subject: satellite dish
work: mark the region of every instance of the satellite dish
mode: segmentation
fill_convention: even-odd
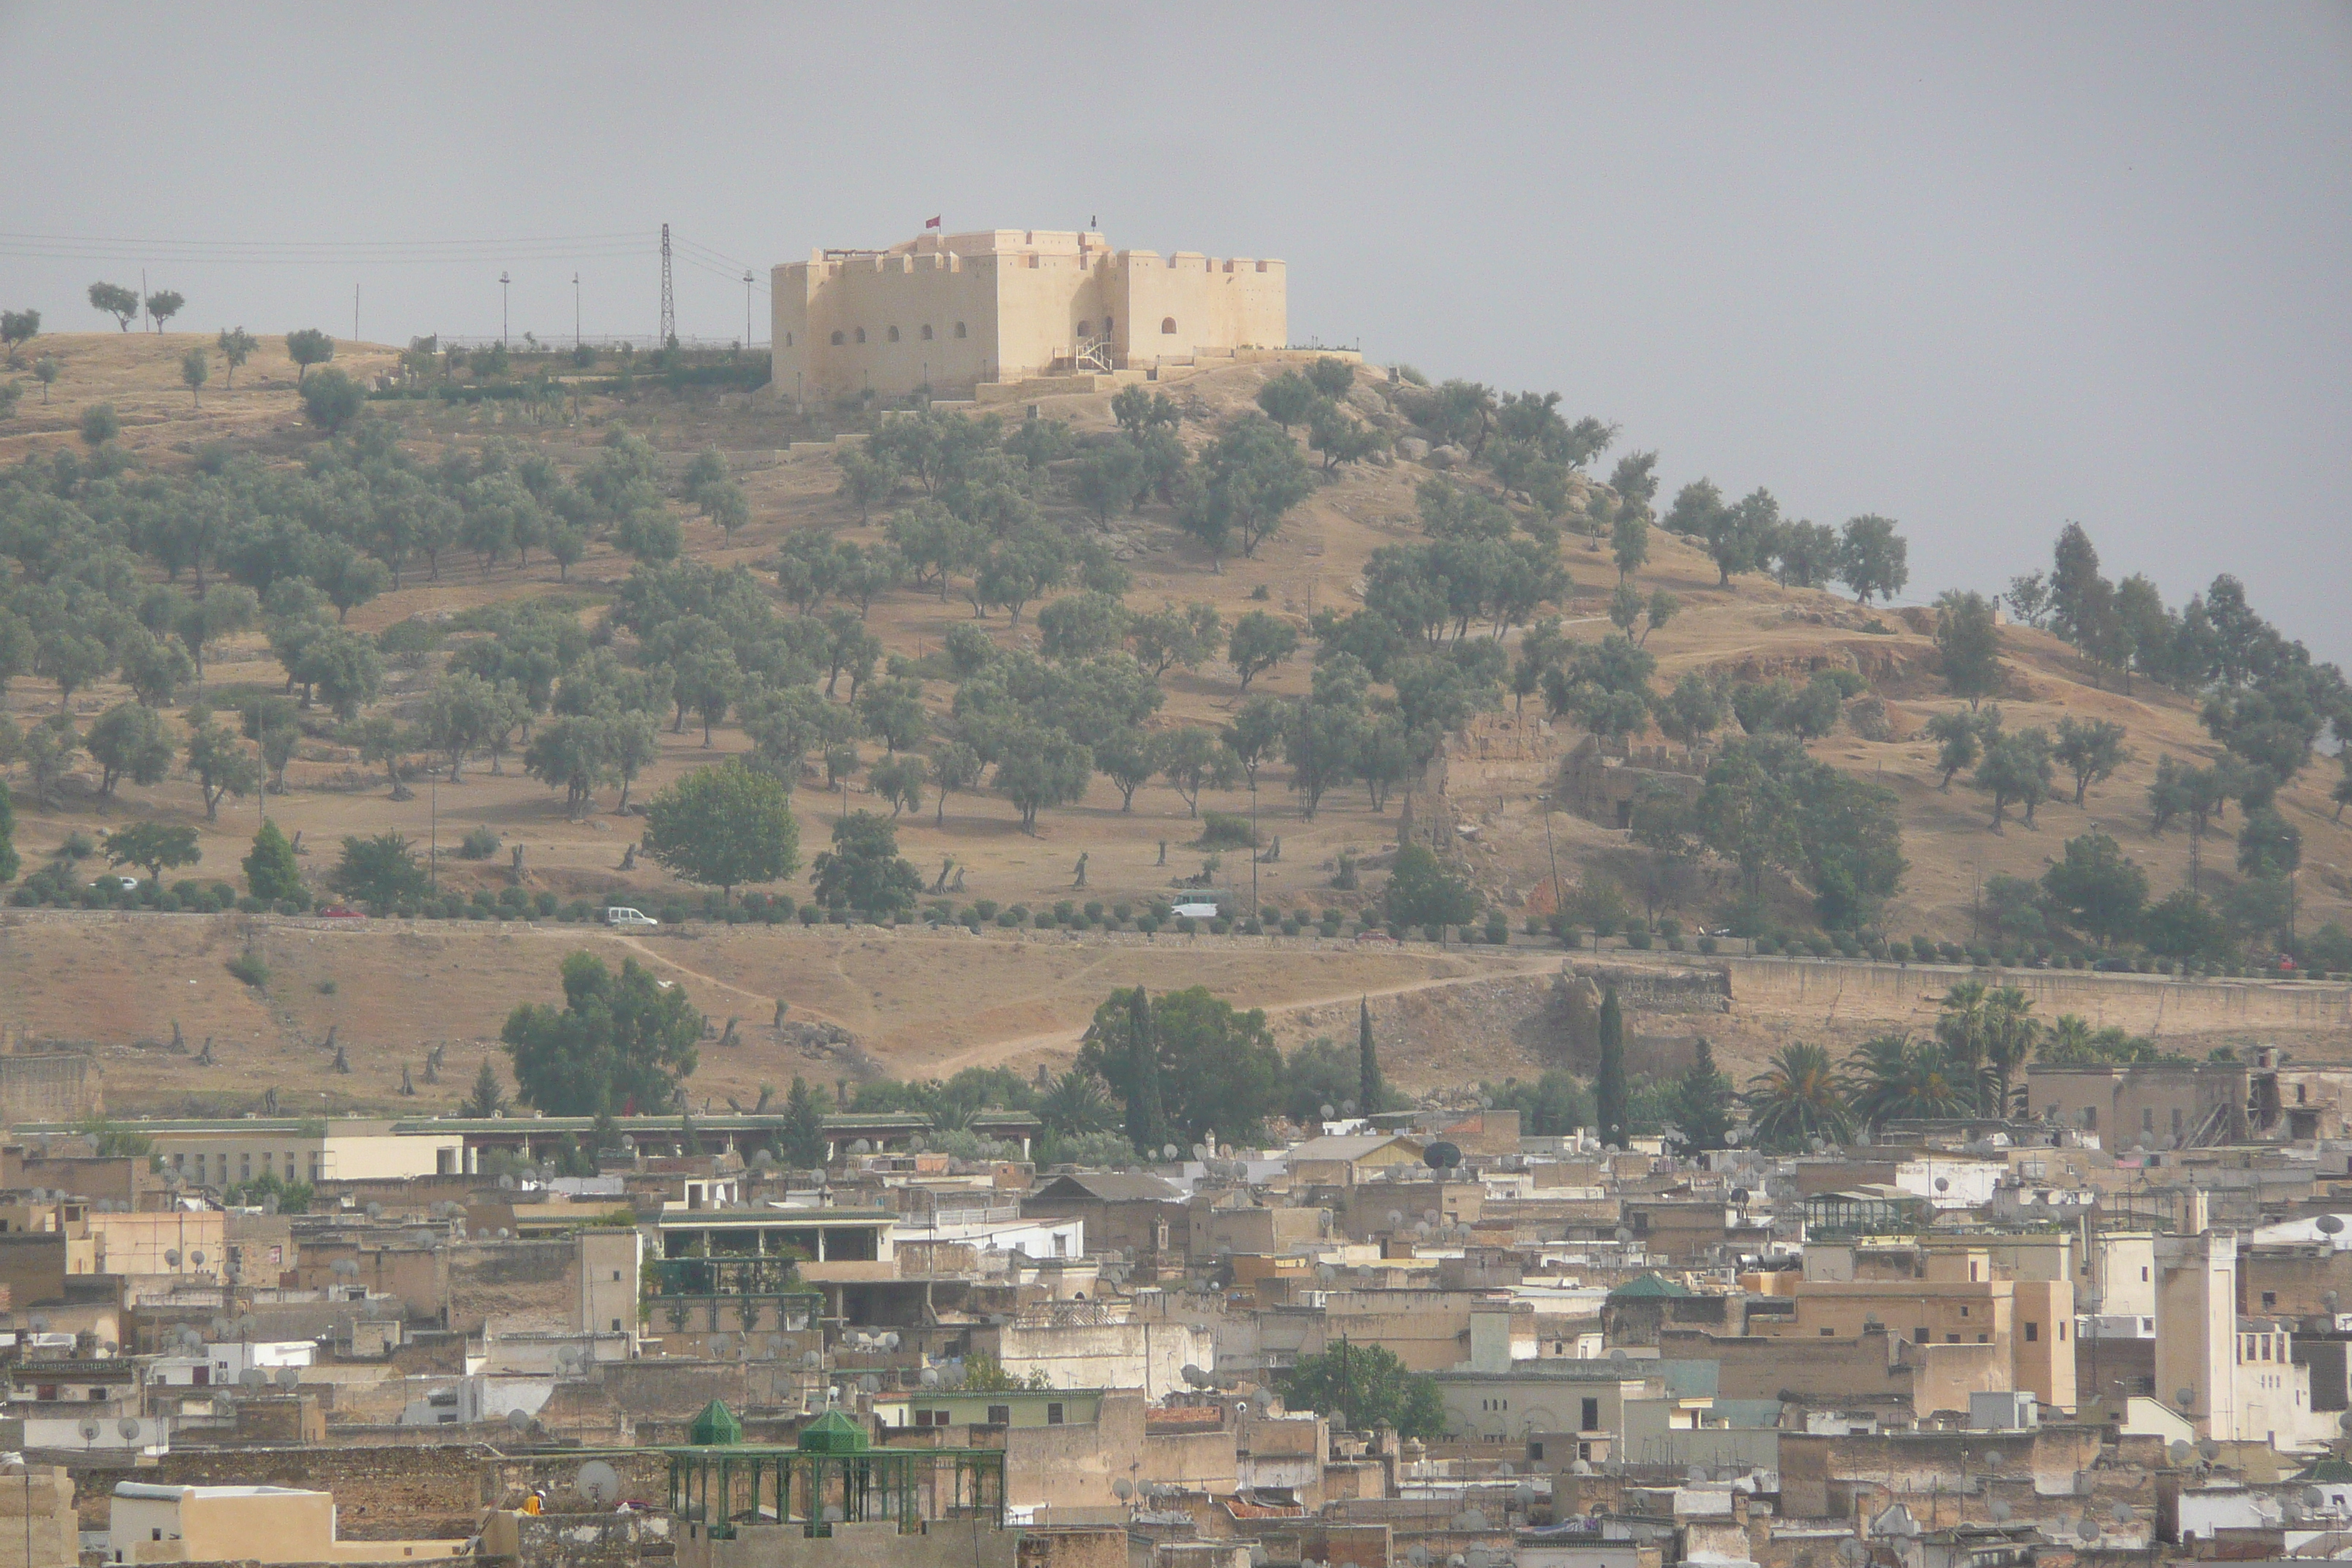
[[[1441,1140],[1429,1145],[1423,1155],[1423,1164],[1433,1170],[1443,1171],[1460,1167],[1462,1156],[1458,1146],[1449,1142]]]
[[[2007,1502],[2000,1500],[1994,1500],[1990,1505],[1990,1512],[1996,1522],[2006,1522],[2011,1515],[2011,1508]]]
[[[709,1342],[709,1349],[714,1356],[723,1359],[732,1354],[733,1342],[730,1335],[724,1333],[719,1333],[711,1336]]]
[[[1612,1362],[1622,1363],[1630,1359],[1626,1352],[1622,1348],[1612,1350],[1610,1358]]]
[[[2112,1509],[2112,1516],[2118,1525],[2127,1525],[2134,1521],[2134,1510],[2127,1503],[2118,1502]]]
[[[382,1204],[377,1201],[371,1201],[365,1206],[364,1212],[369,1219],[373,1220],[381,1218],[383,1211]],[[501,1176],[501,1184],[511,1187],[512,1182],[510,1177]]]
[[[1387,1213],[1387,1224],[1392,1229],[1402,1226],[1403,1217],[1401,1211],[1392,1209]]]
[[[267,1376],[260,1369],[249,1367],[239,1373],[237,1380],[240,1386],[250,1387],[261,1387],[267,1384]]]
[[[509,1426],[518,1431],[525,1430],[529,1427],[531,1418],[528,1412],[519,1407],[509,1409],[506,1418]]]
[[[1948,1192],[1950,1184],[1948,1178],[1937,1177],[1935,1181],[1934,1185],[1937,1192],[1941,1193]],[[1819,1148],[1819,1140],[1815,1140],[1815,1146]]]
[[[279,1369],[277,1373],[277,1382],[280,1387],[289,1390],[297,1388],[299,1383],[299,1370],[290,1365]]]
[[[1172,1161],[1177,1157],[1179,1150],[1173,1142],[1163,1144],[1161,1152],[1164,1160]]]
[[[859,1386],[862,1391],[869,1394],[879,1393],[880,1380],[876,1374],[868,1373],[859,1378]]]
[[[1472,1531],[1480,1531],[1486,1528],[1486,1517],[1482,1510],[1475,1507],[1465,1510],[1464,1517],[1466,1528]]]
[[[168,1268],[177,1268],[181,1261],[181,1254],[177,1248],[167,1248],[163,1255],[163,1258]]]
[[[93,1442],[100,1436],[102,1429],[99,1423],[93,1420],[86,1420],[80,1424],[79,1430],[81,1436],[87,1442]]]
[[[805,1367],[813,1369],[819,1367],[822,1363],[821,1352],[814,1349],[803,1351],[803,1363]]]
[[[924,1388],[938,1388],[941,1381],[940,1373],[936,1368],[924,1367],[919,1373],[919,1382]]]
[[[1634,1238],[1630,1229],[1621,1226],[1614,1231],[1614,1239],[1621,1244],[1630,1243]]]
[[[1122,1478],[1114,1481],[1112,1489],[1115,1495],[1123,1501],[1132,1497],[1134,1489],[1128,1479]],[[927,1371],[927,1375],[930,1375]]]
[[[591,1460],[582,1466],[575,1478],[573,1489],[583,1498],[600,1506],[616,1501],[621,1492],[618,1474],[613,1466],[604,1460]]]
[[[2097,1522],[2086,1513],[2077,1522],[2077,1535],[2085,1542],[2096,1541],[2101,1533]]]
[[[2185,1408],[2193,1405],[2195,1401],[2195,1391],[2193,1387],[2184,1386],[2176,1391],[2176,1404]]]
[[[126,1417],[118,1422],[118,1432],[124,1439],[137,1440],[142,1434],[142,1424],[137,1418]]]
[[[2320,1215],[2315,1223],[2315,1226],[2321,1234],[2332,1237],[2342,1232],[2345,1228],[2343,1220],[2334,1214]]]
[[[29,1321],[30,1328],[37,1333],[46,1333],[50,1326],[50,1321],[46,1315],[37,1313],[33,1315]]]
[[[501,1173],[498,1179],[498,1185],[504,1190],[511,1190],[516,1184],[514,1179],[510,1173]],[[373,1210],[377,1205],[371,1204],[370,1207]]]
[[[190,1252],[189,1257],[192,1266],[201,1268],[206,1261],[205,1254],[200,1249]]]

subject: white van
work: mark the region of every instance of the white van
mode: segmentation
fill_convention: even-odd
[[[657,927],[660,923],[657,920],[632,908],[615,906],[605,908],[604,916],[607,926]]]
[[[1221,912],[1219,904],[1212,901],[1197,901],[1174,904],[1171,910],[1172,917],[1181,919],[1213,920],[1219,918]]]

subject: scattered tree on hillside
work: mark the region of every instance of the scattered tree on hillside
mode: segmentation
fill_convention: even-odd
[[[127,332],[130,322],[140,315],[142,301],[138,290],[101,281],[92,283],[88,289],[88,299],[93,308],[117,319],[120,331]]]
[[[798,869],[798,835],[786,792],[778,779],[733,760],[688,773],[648,803],[643,848],[658,863],[688,880],[721,889],[722,899],[730,899],[734,886],[776,881]]]
[[[330,362],[335,353],[335,341],[318,329],[300,329],[287,334],[286,342],[289,357],[298,365],[298,385],[304,384],[309,368]]]

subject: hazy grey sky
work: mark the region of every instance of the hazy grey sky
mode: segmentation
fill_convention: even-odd
[[[512,330],[568,333],[576,266],[589,332],[652,332],[658,224],[739,265],[678,269],[679,331],[730,338],[742,331],[740,265],[908,237],[934,212],[950,227],[1101,226],[1116,244],[1286,258],[1293,333],[1511,388],[1554,388],[1660,453],[1668,489],[1704,473],[1735,494],[1764,484],[1793,516],[1895,515],[1911,538],[1915,597],[2041,564],[2062,521],[2083,521],[2113,574],[2147,570],[2175,601],[2223,569],[2246,577],[2259,605],[2324,656],[2352,662],[2352,10],[2342,5],[1384,6],[1061,6],[0,5],[7,234],[124,237],[210,257],[229,242],[445,242],[464,258],[412,265],[151,260],[150,280],[187,295],[184,326],[349,331],[355,282],[366,337],[498,331],[501,267],[512,272]],[[94,277],[136,281],[137,261],[49,257],[0,243],[0,302],[37,306],[54,328],[100,325],[81,295]]]

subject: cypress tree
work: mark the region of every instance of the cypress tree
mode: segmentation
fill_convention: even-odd
[[[1730,1124],[1730,1110],[1735,1091],[1732,1083],[1716,1066],[1709,1042],[1702,1036],[1697,1042],[1694,1061],[1677,1088],[1675,1119],[1692,1152],[1724,1149]]]
[[[13,843],[15,818],[12,797],[6,786],[0,784],[0,881],[14,880],[20,867],[19,856]]]
[[[1359,1114],[1368,1116],[1378,1112],[1384,1103],[1385,1090],[1377,1058],[1367,998],[1360,998],[1360,1087],[1358,1100]]]
[[[1625,1145],[1628,1096],[1623,1053],[1623,1021],[1616,988],[1612,984],[1605,990],[1599,1020],[1600,1058],[1595,1085],[1600,1135],[1604,1144]]]
[[[1131,992],[1129,1014],[1129,1065],[1125,1130],[1130,1141],[1147,1159],[1157,1159],[1168,1140],[1159,1078],[1159,1059],[1156,1035],[1145,987],[1139,984]]]

